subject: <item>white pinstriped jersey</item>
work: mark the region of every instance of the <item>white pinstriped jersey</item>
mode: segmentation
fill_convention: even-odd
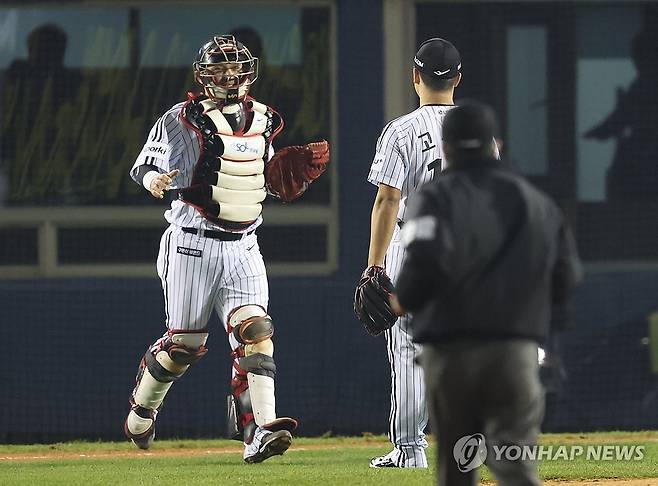
[[[172,182],[173,186],[180,188],[189,186],[192,180],[194,168],[200,155],[200,145],[196,134],[190,127],[185,125],[181,117],[181,111],[185,103],[181,102],[175,105],[166,112],[157,120],[152,128],[144,145],[131,170],[131,176],[134,180],[138,166],[147,164],[155,166],[163,173],[177,169],[181,172]],[[183,227],[189,227],[216,230],[223,229],[202,217],[200,213],[193,207],[175,198],[171,204],[171,208],[165,212],[165,219],[170,223]],[[251,231],[263,223],[260,215],[253,224],[240,232],[247,232]],[[271,148],[269,158],[273,152]]]
[[[431,180],[443,167],[441,127],[445,115],[454,106],[450,105],[425,105],[410,113],[391,121],[384,128],[377,142],[376,151],[367,179],[376,186],[382,183],[401,190],[401,198],[397,217],[398,221],[404,221],[407,199],[423,184]],[[394,445],[393,458],[397,466],[414,467],[427,467],[425,429],[428,418],[427,406],[424,398],[425,388],[421,367],[414,361],[419,353],[419,346],[413,342],[409,333],[410,315],[405,315],[398,319],[397,324],[385,332],[391,373],[391,408],[389,418],[389,438]],[[404,250],[399,241],[399,228],[396,226],[385,260],[385,267],[394,284],[404,256]]]
[[[397,218],[400,223],[404,221],[408,197],[412,195],[424,184],[436,177],[445,166],[442,150],[442,124],[445,116],[455,105],[438,105],[428,104],[392,121],[385,126],[377,142],[376,151],[367,179],[375,185],[384,184],[401,190],[401,197]],[[429,419],[425,399],[425,386],[422,371],[416,360],[420,352],[420,346],[412,341],[410,331],[411,315],[407,314],[398,319],[397,324],[385,332],[391,373],[391,409],[389,419],[389,438],[395,447],[390,456],[397,466],[414,467],[427,467],[425,428]],[[399,225],[396,225],[384,262],[387,273],[395,284],[405,253],[400,238]]]
[[[441,171],[444,165],[441,143],[442,137],[441,125],[447,112],[455,106],[452,105],[433,105],[427,104],[388,123],[384,128],[377,142],[376,151],[367,180],[375,185],[382,183],[401,190],[401,198],[397,221],[404,221],[407,200],[420,186],[429,181]]]
[[[389,122],[384,128],[377,142],[376,151],[368,176],[368,181],[376,185],[382,183],[401,190],[401,199],[397,220],[403,222],[406,211],[407,198],[421,186],[435,177],[446,167],[442,151],[442,124],[445,116],[455,105],[426,104],[409,113]],[[495,146],[495,156],[499,157],[497,145]]]

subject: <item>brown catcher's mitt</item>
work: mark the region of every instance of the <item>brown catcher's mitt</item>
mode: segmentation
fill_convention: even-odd
[[[354,309],[357,317],[364,326],[369,334],[375,336],[392,327],[399,318],[391,308],[390,299],[391,294],[395,293],[395,289],[384,268],[377,266],[370,266],[364,272],[356,288],[354,299]]]
[[[301,196],[310,184],[325,171],[329,160],[329,143],[324,140],[312,143],[301,146],[291,146],[280,149],[265,166],[265,173],[266,185],[268,192],[286,202],[290,202]]]

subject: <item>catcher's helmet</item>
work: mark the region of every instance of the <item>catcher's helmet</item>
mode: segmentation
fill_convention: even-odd
[[[205,94],[213,100],[231,103],[243,99],[247,94],[252,83],[258,78],[258,58],[253,56],[247,47],[230,35],[213,37],[200,48],[193,65],[196,80],[204,87]]]

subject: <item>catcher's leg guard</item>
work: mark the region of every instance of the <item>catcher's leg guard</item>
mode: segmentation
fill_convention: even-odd
[[[272,320],[259,305],[246,305],[231,312],[228,321],[229,329],[240,345],[233,354],[235,361],[234,365],[236,372],[232,381],[233,399],[238,432],[242,428],[244,441],[250,443],[256,426],[276,430],[293,430],[298,425],[295,420],[287,418],[276,419],[275,406],[274,381],[276,370],[273,358],[274,345],[271,339],[274,332]]]
[[[247,372],[239,366],[239,360],[243,355],[244,347],[240,347],[232,354],[234,359],[233,366],[235,370],[231,383],[232,394],[228,398],[228,436],[233,439],[246,442],[250,442],[253,437],[256,427],[251,401],[247,376]]]
[[[150,446],[154,435],[154,426],[157,413],[161,406],[166,394],[174,381],[184,374],[191,365],[203,357],[207,352],[205,345],[208,336],[207,332],[197,332],[169,331],[165,337],[159,340],[147,350],[140,364],[136,379],[136,384],[130,399],[131,409],[126,420],[124,428],[126,434],[138,447],[146,449]]]

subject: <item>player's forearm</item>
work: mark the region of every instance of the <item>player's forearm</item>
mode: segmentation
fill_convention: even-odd
[[[394,231],[399,207],[399,200],[376,197],[371,216],[371,227],[370,242],[368,260],[368,266],[374,265],[383,266],[384,259]]]
[[[132,170],[130,174],[134,181],[141,185],[144,185],[144,177],[151,172],[159,173],[159,169],[155,165],[147,164],[143,164]],[[149,188],[145,186],[147,190]]]

